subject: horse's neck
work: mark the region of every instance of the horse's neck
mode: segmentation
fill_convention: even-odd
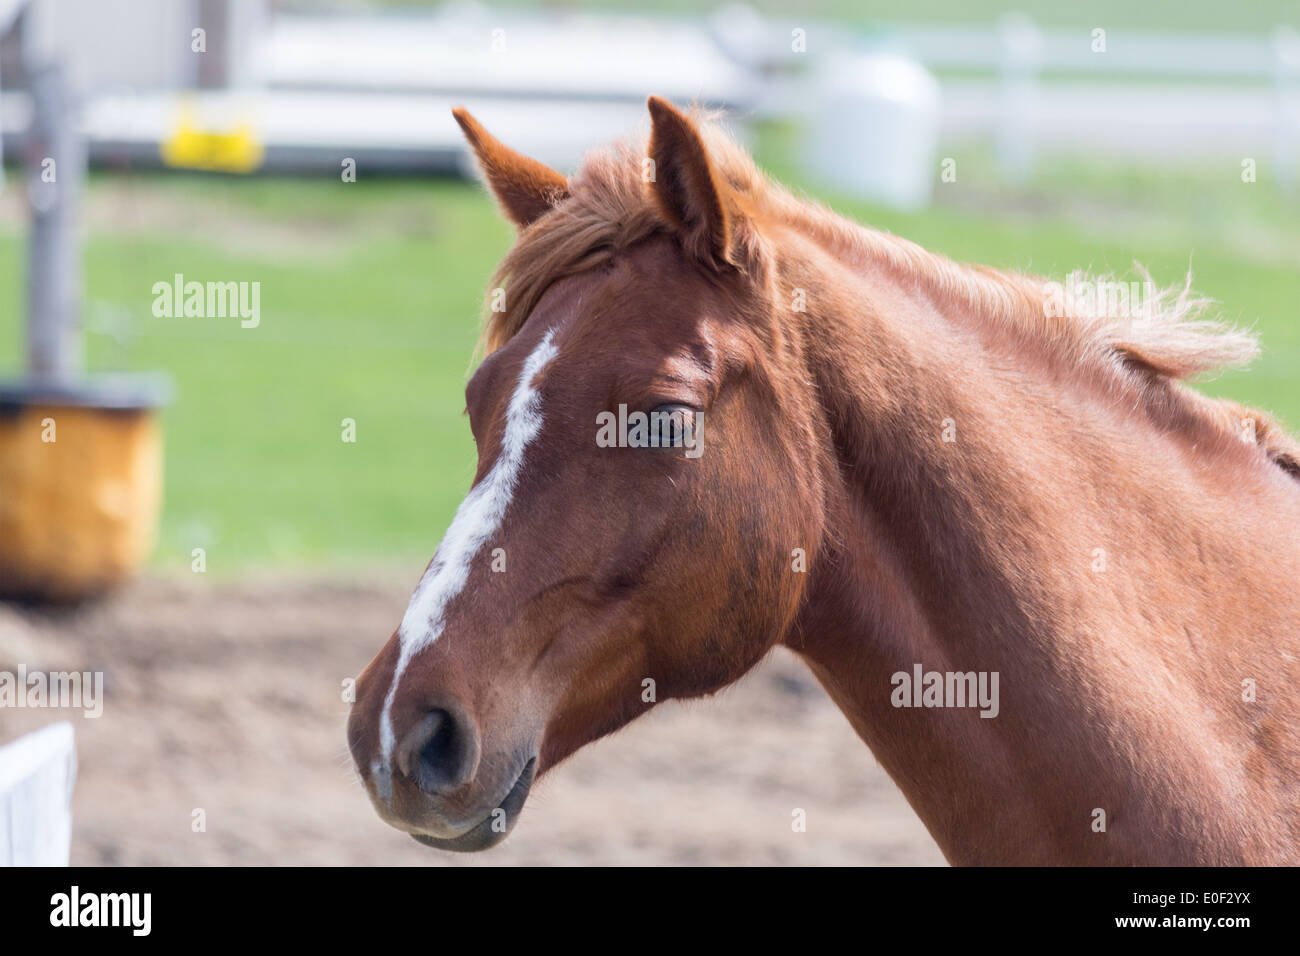
[[[1193,622],[1216,621],[1213,588],[1170,609],[1151,599],[1172,586],[1178,549],[1194,545],[1176,533],[1152,543],[1141,532],[1162,511],[1177,519],[1166,498],[1187,490],[1175,484],[1142,486],[1141,439],[1115,434],[1109,413],[1090,411],[1086,402],[1056,402],[1048,384],[1017,380],[993,369],[975,337],[937,320],[927,300],[897,288],[862,287],[833,302],[841,313],[816,317],[823,330],[809,347],[810,374],[821,394],[835,455],[826,462],[833,496],[827,548],[812,571],[805,608],[789,644],[806,659],[954,862],[1204,862],[1241,859],[1243,838],[1233,834],[1230,787],[1215,777],[1232,748],[1217,753],[1196,683],[1213,654]],[[998,716],[982,718],[980,707],[897,707],[895,673],[912,676],[918,664],[924,672],[998,674]],[[1246,559],[1226,537],[1224,563]]]

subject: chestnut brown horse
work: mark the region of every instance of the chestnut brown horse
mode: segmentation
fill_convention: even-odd
[[[501,145],[463,110],[456,113],[498,201],[520,232],[496,279],[484,358],[465,390],[479,461],[474,483],[417,587],[400,626],[360,677],[347,736],[372,804],[386,821],[432,847],[467,851],[495,845],[516,822],[535,777],[664,700],[703,696],[734,682],[779,644],[803,657],[954,864],[1258,864],[1300,861],[1300,449],[1265,414],[1201,396],[1180,380],[1254,355],[1253,339],[1198,318],[1186,290],[1158,294],[1133,316],[1077,307],[1041,279],[956,264],[900,239],[852,224],[771,184],[710,121],[651,98],[649,144],[595,152],[571,180]],[[683,425],[670,442],[598,441],[601,422],[659,411]]]

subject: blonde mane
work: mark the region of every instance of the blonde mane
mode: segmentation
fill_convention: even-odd
[[[1184,285],[1157,289],[1139,266],[1148,295],[1135,314],[1112,315],[1097,301],[1097,309],[1057,308],[1052,295],[1060,289],[1039,277],[959,264],[899,237],[856,224],[811,201],[798,198],[760,173],[744,150],[714,124],[696,114],[695,119],[709,146],[710,157],[733,205],[743,215],[737,228],[761,232],[765,222],[797,226],[805,235],[872,260],[910,282],[925,284],[935,293],[987,315],[1000,316],[1023,325],[1024,331],[1072,350],[1101,350],[1139,359],[1176,379],[1249,363],[1259,352],[1252,335],[1201,317],[1212,301],[1190,295],[1190,273]],[[484,331],[485,348],[491,352],[512,338],[552,281],[604,263],[632,245],[667,229],[642,180],[645,142],[619,144],[591,152],[570,184],[569,193],[552,211],[524,231],[493,277],[493,286],[506,289],[511,308],[488,314]],[[1096,285],[1112,282],[1112,277],[1074,273],[1071,281]]]
[[[1100,297],[1081,303],[1061,294],[1064,287],[1115,285],[1112,277],[1074,273],[1064,285],[1030,275],[960,264],[900,237],[857,224],[810,200],[798,197],[760,173],[750,157],[709,117],[696,110],[691,116],[706,143],[719,188],[725,192],[737,245],[752,255],[772,231],[791,230],[853,261],[868,262],[941,301],[992,321],[1022,341],[1033,343],[1075,365],[1140,372],[1148,381],[1172,383],[1221,369],[1246,365],[1258,355],[1258,343],[1252,334],[1203,317],[1213,302],[1190,293],[1190,272],[1182,286],[1157,287],[1140,265],[1142,300],[1120,315],[1108,309]],[[481,350],[489,355],[516,334],[547,288],[556,280],[606,263],[640,241],[669,230],[643,179],[646,142],[622,142],[591,152],[550,211],[525,228],[493,276],[492,285],[504,291],[509,307],[486,314]],[[1259,442],[1284,467],[1300,458],[1300,447],[1267,415],[1181,389],[1195,413],[1225,434],[1235,436],[1243,413],[1258,422]]]

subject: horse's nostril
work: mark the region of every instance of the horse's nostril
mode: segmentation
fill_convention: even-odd
[[[437,727],[432,737],[421,750],[418,758],[419,762],[430,768],[442,768],[455,759],[455,723],[451,715],[445,711],[435,711],[438,716]]]
[[[476,737],[467,721],[448,710],[439,708],[430,711],[408,732],[399,756],[399,769],[411,779],[420,789],[433,796],[459,787],[471,778],[477,759],[477,746]]]

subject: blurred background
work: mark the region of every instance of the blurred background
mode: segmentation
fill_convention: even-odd
[[[80,774],[72,805],[74,863],[513,862],[942,863],[925,830],[811,678],[784,654],[714,701],[667,707],[579,755],[543,783],[511,840],[487,857],[450,858],[422,848],[378,822],[351,773],[343,741],[344,685],[385,641],[474,473],[474,446],[461,410],[487,282],[512,235],[474,179],[450,107],[463,104],[507,144],[571,173],[586,149],[644,129],[647,94],[714,107],[772,176],[849,216],[956,258],[1063,279],[1077,267],[1136,281],[1135,260],[1166,285],[1191,271],[1225,318],[1258,331],[1264,354],[1252,369],[1202,384],[1300,425],[1300,188],[1300,7],[1295,2],[944,0],[748,4],[329,2],[253,0],[0,0],[0,118],[6,183],[0,190],[0,590],[22,599],[0,604],[0,668],[95,669],[106,674],[104,717],[0,708],[0,744],[53,719],[75,723]],[[107,413],[94,452],[58,460],[64,499],[37,484],[40,449],[15,434],[56,407]],[[158,315],[156,284],[183,280],[259,284],[259,320]],[[808,832],[791,831],[793,809],[808,811]],[[54,580],[80,560],[82,578]]]

